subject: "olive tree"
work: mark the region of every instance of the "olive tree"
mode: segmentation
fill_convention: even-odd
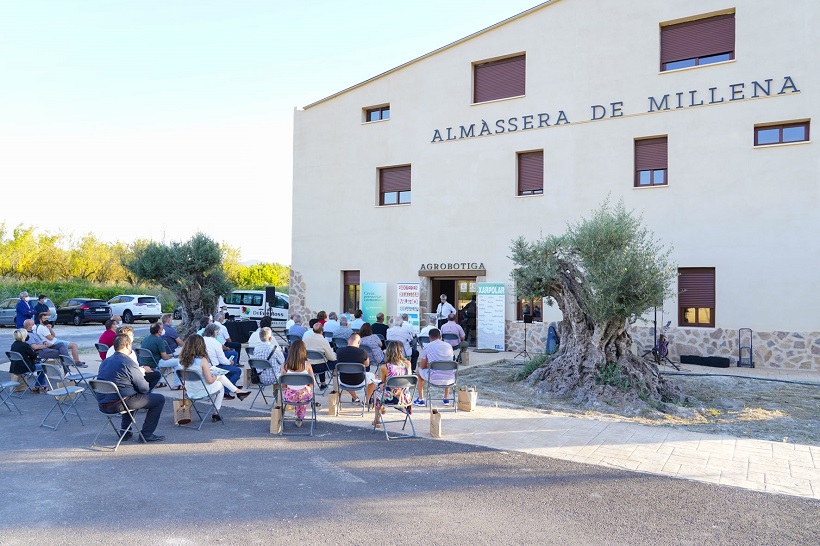
[[[570,396],[579,403],[595,403],[599,398],[649,402],[656,407],[682,400],[680,391],[663,378],[654,364],[634,355],[628,326],[668,296],[677,272],[670,259],[671,249],[664,249],[643,225],[641,218],[624,209],[623,202],[613,207],[605,203],[588,218],[569,225],[565,234],[548,236],[529,242],[522,237],[513,241],[510,253],[515,266],[512,276],[520,297],[545,297],[550,305],[557,303],[564,317],[557,327],[560,340],[559,351],[529,376],[530,383],[561,396]]]
[[[186,242],[174,242],[167,244],[152,242],[136,250],[131,258],[126,262],[126,266],[138,279],[158,284],[170,290],[176,297],[178,303],[182,305],[182,323],[179,329],[183,337],[197,328],[197,324],[200,317],[209,315],[216,306],[220,295],[229,293],[233,287],[227,279],[222,267],[223,252],[219,244],[203,234],[199,233]]]

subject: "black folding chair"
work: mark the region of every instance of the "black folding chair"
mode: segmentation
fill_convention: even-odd
[[[16,388],[20,387],[20,382],[16,381],[4,381],[0,383],[0,404],[4,405],[11,411],[12,406],[17,410],[20,415],[23,415],[19,408],[14,402],[11,397]]]
[[[428,363],[429,374],[428,378],[425,382],[426,388],[425,396],[428,408],[432,408],[432,399],[430,391],[432,387],[444,389],[451,388],[451,397],[450,402],[455,412],[458,413],[456,400],[457,396],[458,372],[458,363],[455,361],[435,361]]]
[[[202,392],[197,394],[192,395],[188,387],[184,391],[184,399],[190,400],[192,407],[201,421],[196,430],[200,430],[208,416],[209,416],[217,410],[215,401],[217,394],[209,392],[206,384],[200,372],[195,369],[189,368],[175,371],[180,380],[186,385],[193,383],[199,383],[202,387]],[[197,402],[208,403],[207,411],[203,415],[197,406]],[[220,412],[220,423],[225,424],[224,416]],[[184,425],[177,425],[186,428],[191,428]],[[223,384],[219,383],[221,389]]]
[[[267,384],[263,383],[260,377],[260,382],[257,386],[258,390],[251,404],[250,409],[253,409],[255,403],[259,395],[261,394],[266,405],[269,403],[265,395],[264,390],[267,386],[272,386],[273,395],[273,401],[275,401],[278,387],[278,377],[276,377],[274,372],[274,382]],[[255,369],[261,377],[263,371],[273,369],[273,365],[268,360],[251,358],[249,361],[249,367]]]
[[[95,347],[98,352],[98,353],[107,354],[107,353],[110,348],[108,345],[100,343],[94,343]]]
[[[67,355],[59,355],[59,358],[65,373],[65,379],[81,386],[84,384],[89,391],[93,391],[93,390],[88,382],[88,380],[97,378],[97,374],[90,372],[82,372],[73,359],[73,358]],[[83,399],[87,399],[85,392],[82,392]]]
[[[295,433],[287,433],[295,435],[308,435],[312,436],[316,420],[315,388],[311,388],[311,397],[308,401],[298,402],[289,402],[284,399],[284,392],[286,388],[299,389],[309,386],[314,387],[314,382],[313,377],[306,373],[284,373],[279,378],[280,389],[279,392],[279,403],[282,408],[283,421],[280,431],[280,436],[285,435],[285,422],[289,420],[295,422],[297,419],[295,415],[291,418],[287,418],[286,411],[287,407],[291,406],[295,407],[300,406],[310,407],[311,412],[309,432]]]
[[[362,397],[359,398],[359,404],[361,411],[361,416],[364,416],[364,398],[366,398],[367,387],[365,369],[364,365],[360,363],[352,363],[340,362],[336,364],[335,372],[336,388],[338,395],[338,400],[335,413],[336,417],[340,414],[342,402],[342,390],[356,392],[362,390]]]
[[[88,382],[92,391],[99,394],[116,394],[123,409],[123,410],[113,413],[106,413],[98,406],[100,413],[106,417],[109,425],[111,426],[117,436],[118,440],[113,447],[108,448],[115,452],[126,435],[133,426],[142,441],[146,442],[137,424],[134,414],[138,409],[129,409],[116,384],[109,381],[90,379]],[[116,417],[121,417],[127,414],[131,420],[125,430],[121,430],[112,420]],[[104,423],[103,426],[97,434],[92,442],[91,447],[95,447],[97,440],[107,426]]]
[[[394,439],[415,438],[416,434],[412,418],[412,401],[414,398],[418,377],[411,375],[388,377],[381,392],[381,396],[377,397],[376,414],[373,431],[381,424],[387,440]],[[393,403],[385,403],[385,399],[387,395],[393,389],[404,389],[407,393],[407,397],[405,402]],[[398,435],[390,436],[387,427],[387,423],[402,423],[401,431],[404,431],[408,422],[411,424],[412,435]],[[387,421],[382,413],[382,408],[388,409],[393,408],[405,417],[402,419],[391,420]]]
[[[308,361],[313,368],[314,374],[325,378],[322,381],[320,389],[320,394],[323,394],[327,389],[333,378],[325,354],[321,351],[311,350],[306,351]],[[326,374],[330,374],[329,379]]]
[[[461,363],[461,354],[462,350],[460,346],[461,341],[457,334],[448,333],[444,333],[442,336],[442,340],[446,342],[454,341],[457,343],[454,347],[454,352],[457,351],[454,356],[454,360]]]
[[[18,377],[21,383],[25,388],[17,394],[12,393],[11,396],[18,398],[23,398],[27,391],[30,391],[33,387],[37,386],[37,377],[41,372],[37,370],[31,370],[25,360],[21,353],[14,351],[6,351],[5,353],[10,361],[10,372]]]

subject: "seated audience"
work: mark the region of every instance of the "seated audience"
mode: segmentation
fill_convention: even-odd
[[[174,364],[179,370],[179,360],[170,356],[167,352],[168,345],[165,339],[163,339],[164,329],[164,324],[158,321],[150,325],[149,331],[149,335],[144,338],[141,343],[141,348],[150,351],[157,365],[163,361],[169,365]],[[181,390],[181,384],[175,373],[174,378],[173,390]],[[164,386],[164,383],[157,386]]]
[[[370,323],[364,322],[359,331],[359,335],[361,339],[360,345],[369,347],[373,355],[371,365],[377,367],[381,365],[384,360],[383,344],[381,339],[374,334],[373,334]],[[371,371],[375,371],[373,367]]]
[[[253,348],[260,342],[260,333],[263,328],[272,328],[272,318],[268,316],[263,316],[259,323],[259,327],[250,335],[247,343],[248,347]]]
[[[180,338],[177,331],[172,325],[173,315],[169,313],[161,315],[161,321],[164,333],[161,336],[167,345],[167,353],[172,356],[174,355],[177,350],[182,348],[184,344]]]
[[[288,329],[287,336],[296,336],[303,337],[303,336],[307,330],[302,324],[303,320],[300,315],[294,315],[294,324]]]
[[[354,333],[352,329],[348,326],[348,321],[347,317],[343,316],[338,319],[339,327],[333,334],[332,338],[336,339],[337,338],[347,340]],[[326,326],[325,324],[325,332],[326,330]]]
[[[23,327],[28,333],[27,342],[35,352],[40,359],[58,359],[60,355],[69,356],[67,347],[63,343],[55,345],[40,336],[34,328],[34,320],[28,319],[23,322]]]
[[[368,368],[370,364],[367,353],[359,347],[361,338],[358,334],[353,333],[347,340],[348,345],[340,348],[336,351],[337,358],[337,362],[354,363],[359,363]],[[372,372],[365,371],[365,377],[356,377],[355,374],[340,374],[341,381],[349,385],[356,385],[365,382],[367,386],[367,396],[368,400],[375,386],[375,374]],[[353,403],[362,403],[357,397],[354,391],[348,391],[351,397]]]
[[[326,333],[334,334],[340,327],[338,316],[336,312],[330,312],[327,320],[323,324],[323,328]]]
[[[360,329],[362,325],[365,321],[363,318],[363,311],[360,309],[356,309],[354,313],[354,320],[350,323],[350,327],[354,330]]]
[[[288,356],[283,365],[282,370],[282,375],[291,373],[302,374],[307,374],[313,377],[314,373],[310,363],[307,361],[306,348],[304,342],[297,340],[291,344]],[[310,401],[313,395],[313,391],[311,386],[306,386],[296,390],[286,386],[282,390],[282,396],[285,402],[289,402],[293,403]],[[306,412],[306,406],[295,406],[296,422],[296,426],[301,426]]]
[[[413,346],[415,343],[414,336],[412,332],[403,327],[403,322],[400,317],[396,317],[393,322],[393,326],[388,329],[386,337],[387,341],[397,341],[401,342],[404,348],[404,355],[410,358],[413,370],[415,370],[416,364],[419,354],[417,350]]]
[[[418,336],[429,336],[429,331],[433,329],[437,329],[437,321],[435,315],[429,315],[427,319],[427,325],[422,328]]]
[[[322,324],[317,322],[314,326],[311,334],[307,335],[304,340],[306,350],[320,351],[329,362],[320,364],[312,364],[313,372],[319,376],[320,384],[320,389],[324,389],[327,387],[325,371],[334,371],[337,358],[329,343],[323,335],[323,328]]]
[[[384,323],[385,318],[384,314],[380,312],[376,316],[376,323],[371,324],[372,331],[376,336],[380,335],[386,338],[387,331],[388,329],[388,325]]]
[[[145,379],[149,384],[151,392],[159,382],[162,376],[161,372],[152,370],[150,371],[145,371],[145,367],[139,366],[137,356],[132,347],[133,346],[134,338],[133,328],[130,326],[122,326],[117,329],[116,334],[119,335],[121,334],[129,336],[131,343],[126,351],[122,351],[125,355],[132,359],[137,366],[137,369],[144,372]],[[106,358],[113,356],[117,352],[112,343],[106,355]]]
[[[37,317],[39,323],[36,327],[36,332],[41,338],[50,342],[52,347],[57,348],[58,345],[65,345],[71,353],[72,358],[78,367],[87,367],[87,364],[79,360],[78,344],[74,342],[69,342],[58,339],[52,326],[49,321],[50,312],[39,313]]]
[[[116,323],[113,319],[109,319],[104,323],[105,329],[98,340],[98,343],[103,344],[111,348],[113,345],[114,338],[116,337]],[[101,360],[103,360],[107,357],[106,353],[100,352],[99,353]]]
[[[264,369],[260,374],[260,379],[263,385],[267,385],[274,384],[281,372],[281,366],[285,359],[283,352],[277,342],[273,337],[272,330],[268,326],[258,329],[259,333],[260,342],[254,346],[253,359],[258,359],[265,360],[271,363],[273,369]]]
[[[134,410],[146,408],[147,412],[141,431],[145,442],[163,441],[165,437],[154,434],[164,407],[165,397],[160,394],[151,393],[152,388],[146,380],[144,373],[149,370],[141,370],[128,355],[131,351],[132,338],[126,334],[118,334],[112,346],[115,350],[115,354],[105,359],[101,365],[97,379],[114,382],[117,386],[123,399],[125,400],[127,408],[122,407],[119,397],[115,394],[95,393],[100,410],[105,413],[117,413],[126,409]],[[126,442],[132,435],[131,431],[124,433],[132,419],[124,413],[121,422],[120,434]]]
[[[397,341],[391,341],[388,346],[385,356],[385,363],[379,368],[379,380],[378,384],[373,395],[376,402],[375,410],[383,414],[387,411],[381,404],[382,393],[384,393],[384,404],[399,404],[406,405],[410,403],[410,392],[406,389],[396,388],[392,388],[385,393],[385,383],[389,377],[408,375],[411,373],[410,364],[404,356],[402,344]],[[377,421],[374,417],[373,425],[377,425]]]
[[[219,331],[219,325],[215,324],[210,324],[204,329],[203,336],[207,351],[207,356],[211,365],[221,368],[227,371],[227,378],[229,382],[235,385],[241,376],[241,368],[235,366],[225,355],[222,344],[216,339]],[[232,401],[235,397],[230,394],[230,389],[225,388],[224,398]]]
[[[226,321],[225,313],[221,313],[216,314],[214,323],[219,326],[219,332],[217,338],[223,346],[223,351],[226,357],[233,360],[234,364],[239,364],[241,359],[241,354],[242,344],[237,342],[232,341],[227,328],[224,324]]]
[[[456,315],[452,312],[448,317],[447,322],[441,327],[440,331],[442,335],[447,334],[454,334],[458,336],[458,340],[447,340],[447,342],[455,348],[461,347],[466,349],[467,345],[465,341],[466,335],[463,329],[456,321]]]
[[[216,411],[212,416],[212,421],[216,422],[221,421],[220,410],[226,392],[234,393],[241,402],[250,394],[250,390],[240,389],[222,373],[216,373],[212,370],[208,355],[209,351],[202,336],[196,334],[188,337],[180,355],[180,364],[183,369],[194,369],[201,375],[208,395],[214,395],[214,404]],[[203,389],[202,382],[186,381],[185,388],[189,395],[195,397],[203,396],[207,393]],[[231,395],[230,399],[235,398]]]
[[[41,364],[37,363],[38,357],[35,351],[26,341],[29,333],[24,329],[20,328],[13,331],[13,341],[9,351],[17,352],[22,356],[24,363],[17,361],[13,361],[10,366],[9,372],[12,374],[21,375],[35,371],[39,371],[35,385],[30,385],[31,390],[35,392],[43,391],[47,390],[47,382],[43,373]]]
[[[429,362],[444,361],[452,361],[454,356],[453,347],[448,343],[442,340],[440,331],[437,329],[432,329],[429,333],[430,342],[423,348],[418,370],[416,375],[419,377],[418,388],[418,397],[413,403],[419,406],[425,406],[424,393],[424,382],[430,380],[430,371],[428,368]],[[441,381],[453,378],[453,374],[449,372],[437,371],[431,379]],[[449,404],[449,399],[450,389],[446,388],[443,402],[445,405]]]

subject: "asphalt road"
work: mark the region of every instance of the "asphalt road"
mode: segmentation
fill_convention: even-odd
[[[85,349],[93,348],[104,329],[104,325],[94,323],[81,326],[55,325],[55,332],[59,339],[77,343],[81,352]],[[14,328],[8,327],[0,328],[0,363],[7,363],[8,359],[4,353],[10,349],[13,340],[12,333]],[[146,322],[138,322],[130,325],[134,328],[135,338],[143,337],[148,334],[150,324]]]
[[[320,422],[315,438],[269,436],[267,417],[256,413],[225,409],[226,425],[206,423],[201,431],[173,427],[168,403],[157,432],[169,436],[165,442],[145,445],[129,441],[116,454],[89,448],[94,435],[106,422],[91,402],[78,402],[87,424],[81,427],[75,417],[55,432],[38,426],[51,401],[43,394],[20,400],[23,417],[0,408],[0,470],[4,476],[0,506],[0,543],[4,545],[53,544],[402,544],[727,544],[820,544],[820,502],[612,469],[426,439],[387,441],[378,433]],[[103,439],[114,439],[109,429]]]

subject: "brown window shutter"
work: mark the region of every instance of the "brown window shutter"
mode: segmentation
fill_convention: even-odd
[[[543,151],[518,154],[518,172],[519,194],[529,191],[532,192],[539,190],[543,190]]]
[[[635,171],[661,169],[666,169],[668,164],[668,148],[667,137],[635,140]]]
[[[353,285],[360,284],[360,271],[356,270],[357,271],[343,271],[344,277],[344,285]]]
[[[715,308],[715,268],[680,268],[678,280],[679,298],[679,307],[686,308]]]
[[[380,169],[380,193],[411,191],[411,166],[406,166]]]
[[[735,14],[728,14],[661,27],[661,64],[665,63],[731,52],[733,53],[735,48]]]
[[[510,97],[525,95],[526,69],[526,55],[520,56],[474,65],[474,102],[478,103]]]

